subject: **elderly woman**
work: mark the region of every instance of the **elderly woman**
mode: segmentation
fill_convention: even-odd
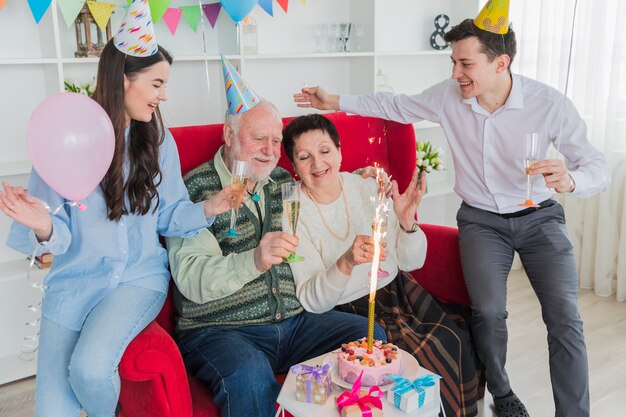
[[[283,131],[283,141],[286,153],[301,180],[302,200],[297,234],[300,239],[298,254],[304,256],[304,261],[291,264],[297,288],[297,296],[306,310],[320,314],[334,308],[367,316],[369,281],[368,273],[374,254],[372,234],[373,207],[372,198],[378,194],[378,186],[375,180],[340,171],[341,156],[339,136],[333,124],[322,115],[312,114],[294,119]],[[401,195],[396,182],[392,182],[392,201],[387,202],[389,206],[386,239],[382,246],[381,269],[388,272],[388,277],[379,277],[376,298],[376,320],[387,331],[387,339],[412,354],[422,366],[442,376],[441,390],[446,416],[475,416],[477,412],[476,403],[477,375],[474,357],[467,331],[460,327],[445,313],[437,302],[405,272],[419,268],[424,264],[427,244],[425,236],[415,220],[415,214],[425,190],[425,180],[418,184],[416,171],[406,191]]]

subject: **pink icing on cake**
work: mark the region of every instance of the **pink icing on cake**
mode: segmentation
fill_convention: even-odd
[[[357,341],[342,345],[341,349],[338,353],[337,364],[337,369],[340,379],[352,384],[363,370],[362,385],[366,386],[383,385],[392,382],[384,377],[390,374],[402,374],[403,368],[401,357],[396,346],[390,343],[384,343],[380,341],[374,341],[372,353],[367,354],[367,343],[366,339],[361,339]]]

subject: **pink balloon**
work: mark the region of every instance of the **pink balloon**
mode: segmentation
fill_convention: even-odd
[[[68,200],[79,201],[89,196],[98,185],[108,170],[113,157],[115,137],[113,126],[109,117],[103,108],[96,102],[85,95],[74,93],[62,93],[45,99],[33,112],[27,126],[27,143],[28,153],[35,170],[50,187]]]

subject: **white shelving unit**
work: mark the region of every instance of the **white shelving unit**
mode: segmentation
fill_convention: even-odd
[[[37,330],[25,324],[31,322],[35,317],[34,313],[28,309],[28,305],[37,305],[41,298],[41,291],[35,288],[30,284],[37,283],[41,284],[48,270],[41,270],[36,267],[32,268],[27,280],[28,261],[23,259],[2,263],[2,273],[0,277],[0,326],[3,336],[0,340],[0,385],[15,380],[34,375],[36,368],[36,354],[29,354],[20,358],[20,353],[26,342],[23,337],[34,335]]]
[[[172,35],[162,21],[155,23],[157,40],[175,57],[168,86],[169,100],[160,107],[168,127],[222,122],[226,102],[219,53],[223,53],[234,64],[259,95],[273,102],[284,116],[303,114],[309,110],[296,108],[291,95],[305,85],[322,85],[330,91],[345,94],[364,94],[376,90],[376,75],[380,69],[387,77],[389,86],[397,92],[416,93],[450,75],[449,50],[439,51],[430,48],[429,39],[435,28],[433,21],[441,13],[449,15],[452,25],[476,14],[484,0],[313,0],[305,4],[292,0],[287,15],[274,1],[274,17],[270,16],[257,6],[251,13],[257,24],[258,54],[246,54],[237,42],[237,30],[225,11],[221,12],[214,29],[204,20],[205,37],[200,23],[195,34],[181,18],[176,35]],[[26,150],[25,133],[30,114],[45,98],[63,91],[63,80],[92,81],[96,74],[98,58],[74,58],[76,46],[74,26],[68,27],[54,0],[38,25],[34,21],[26,1],[9,1],[0,12],[0,136],[0,180],[25,186],[31,167]],[[429,191],[420,208],[420,221],[452,225],[458,202],[452,191],[454,176],[449,152],[447,152],[447,171],[431,174],[429,181]],[[0,243],[0,295],[14,300],[21,297],[13,284],[26,275],[22,256]],[[363,36],[356,40],[354,31],[348,42],[349,52],[328,51],[329,37],[319,37],[319,26],[341,23],[349,22],[362,28]],[[415,125],[417,136],[432,141],[447,150],[445,139],[438,125],[421,121]],[[14,341],[21,338],[13,326],[15,315],[8,313],[0,316],[0,332]],[[5,354],[3,346],[0,350],[0,382],[33,372],[32,363],[29,371],[9,372],[2,361]],[[122,6],[127,0],[110,0],[118,4],[112,17],[113,33],[119,26],[124,13]],[[10,227],[9,219],[0,215],[0,238],[5,239]],[[197,0],[172,0],[170,7],[197,5]],[[18,265],[19,272],[5,272],[8,265]],[[209,75],[208,90],[206,75],[207,68]]]

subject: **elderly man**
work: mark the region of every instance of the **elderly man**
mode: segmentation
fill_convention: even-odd
[[[267,101],[262,102],[240,115],[228,115],[224,127],[224,144],[212,160],[189,173],[185,179],[192,200],[198,201],[217,192],[232,181],[230,171],[234,160],[250,161],[251,173],[244,205],[237,215],[237,238],[228,237],[230,214],[219,215],[211,227],[191,239],[168,239],[172,271],[177,288],[174,299],[180,317],[178,321],[179,343],[187,369],[212,389],[223,416],[274,416],[274,405],[280,389],[273,373],[287,372],[292,365],[335,349],[343,343],[366,336],[367,320],[360,316],[333,311],[322,314],[306,313],[297,299],[291,269],[283,260],[296,249],[298,239],[281,230],[282,205],[280,184],[292,180],[288,172],[276,166],[281,153],[282,121],[277,109]],[[382,328],[377,327],[375,337],[380,340],[386,338]]]

